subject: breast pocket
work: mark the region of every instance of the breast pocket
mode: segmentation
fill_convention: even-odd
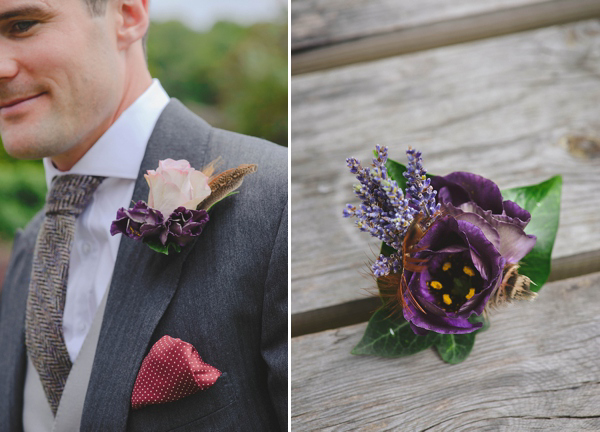
[[[197,423],[203,418],[216,417],[221,410],[224,418],[221,423],[217,418],[208,421],[214,425],[209,430],[218,430],[218,423],[226,424],[228,415],[226,411],[228,406],[233,404],[236,399],[236,393],[230,376],[225,371],[213,386],[206,390],[202,390],[194,394],[173,402],[147,406],[137,410],[131,410],[129,414],[127,431],[140,432],[161,432],[172,431],[183,432],[187,430],[198,430],[185,427]]]

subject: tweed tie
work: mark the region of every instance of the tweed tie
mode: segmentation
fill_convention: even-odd
[[[64,175],[56,178],[53,182],[47,198],[45,219],[39,232],[35,246],[26,313],[26,345],[28,354],[38,373],[53,413],[55,416],[72,364],[65,343],[62,324],[66,295],[70,254],[74,235],[76,219],[83,211],[90,201],[94,192],[104,178],[92,176],[74,175]]]

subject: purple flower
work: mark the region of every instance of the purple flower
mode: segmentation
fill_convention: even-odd
[[[416,246],[414,258],[426,261],[424,270],[417,272],[404,271],[409,290],[403,293],[407,307],[403,309],[404,318],[409,321],[414,332],[418,334],[425,334],[429,331],[445,334],[471,333],[481,327],[482,323],[471,323],[468,317],[481,314],[489,298],[499,284],[506,261],[481,228],[469,222],[448,215],[440,218],[431,226]],[[412,294],[418,306],[410,299]]]
[[[502,195],[496,184],[490,180],[472,173],[460,172],[455,172],[448,175],[433,177],[431,183],[438,192],[438,198],[446,211],[457,219],[466,221],[479,227],[502,255],[508,263],[517,263],[536,245],[536,236],[525,234],[524,229],[531,218],[530,213],[510,200],[503,201]]]
[[[468,317],[482,313],[491,295],[499,287],[505,265],[518,263],[535,245],[537,237],[525,234],[523,229],[531,218],[529,213],[511,201],[503,201],[499,188],[492,181],[471,173],[458,172],[442,177],[432,177],[431,184],[438,192],[438,198],[446,215],[434,222],[415,248],[414,258],[427,260],[421,273],[406,272],[409,292],[404,293],[407,306],[403,311],[416,334],[425,334],[430,330],[440,333],[469,333],[481,327],[482,323],[471,323]],[[410,294],[415,298],[420,308],[408,299]]]
[[[135,240],[141,240],[153,238],[157,238],[165,228],[163,223],[164,219],[163,215],[158,211],[152,208],[148,207],[146,203],[142,201],[138,201],[133,208],[128,209],[120,208],[117,212],[117,218],[111,225],[110,231],[111,235],[115,235],[121,233]]]
[[[182,247],[187,245],[196,237],[200,235],[209,218],[208,213],[204,210],[190,210],[182,206],[178,208],[165,220],[161,212],[150,207],[143,201],[138,201],[133,208],[129,209],[122,208],[117,211],[117,219],[111,224],[111,235],[122,233],[133,239],[155,244],[160,243],[163,247],[172,244]]]
[[[204,210],[191,210],[181,206],[174,210],[165,223],[166,229],[161,234],[160,239],[162,244],[173,243],[183,247],[190,243],[196,237],[200,235],[204,227],[209,220],[209,214]]]
[[[405,194],[386,171],[387,148],[376,146],[377,154],[371,167],[365,168],[354,158],[347,159],[348,166],[361,184],[355,185],[355,192],[362,202],[360,206],[346,205],[344,217],[356,217],[358,227],[383,241],[397,251],[389,256],[379,255],[372,267],[373,274],[392,289],[391,295],[400,304],[405,318],[416,334],[425,334],[429,331],[445,334],[469,333],[481,328],[482,323],[469,321],[473,315],[481,315],[490,297],[500,286],[506,266],[516,264],[535,246],[536,237],[525,233],[524,229],[532,216],[513,201],[503,201],[501,191],[492,181],[471,173],[456,172],[443,177],[427,178],[420,152],[409,148],[407,169],[403,176],[408,180]]]

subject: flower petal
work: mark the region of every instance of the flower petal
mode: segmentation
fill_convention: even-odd
[[[433,177],[431,184],[437,190],[442,203],[448,202],[456,206],[468,201],[472,201],[476,203],[485,210],[490,210],[494,213],[501,214],[503,209],[502,204],[502,195],[497,185],[492,181],[476,174],[465,172],[454,172],[444,176]]]
[[[181,203],[186,201],[187,197],[181,193],[180,189],[176,185],[172,183],[161,183],[157,189],[158,193],[156,194],[160,197],[158,202],[156,204],[156,209],[158,210],[166,217],[172,213]]]
[[[531,218],[531,214],[526,210],[522,208],[517,204],[509,200],[505,200],[503,203],[503,215],[510,218],[509,222],[513,221],[523,229],[529,222]]]
[[[472,214],[480,216],[496,230],[499,236],[499,244],[493,242],[497,249],[501,254],[507,263],[516,263],[522,259],[535,245],[536,241],[536,237],[525,233],[523,229],[531,217],[528,212],[522,209],[516,204],[508,206],[514,211],[512,215],[520,215],[528,221],[524,222],[517,217],[513,218],[507,215],[493,215],[491,211],[486,211],[482,209],[473,202],[463,203],[458,209],[450,204],[446,206],[447,210],[456,218],[460,218],[465,220],[476,220],[472,217],[464,219],[465,215]],[[504,201],[505,204],[510,201]],[[515,208],[518,207],[521,211]]]
[[[462,220],[476,226],[481,229],[487,239],[493,244],[496,249],[498,249],[500,245],[500,236],[497,230],[487,221],[482,217],[477,214],[473,213],[466,213],[464,212],[455,216],[456,220]]]
[[[501,242],[499,251],[508,263],[517,263],[532,250],[536,243],[537,238],[533,235],[527,235],[519,226],[504,222],[497,222],[497,229],[500,235]]]
[[[426,315],[409,303],[407,308],[402,309],[406,320],[411,322],[411,327],[416,334],[423,334],[424,330],[428,330],[443,334],[461,334],[470,333],[482,327],[482,323],[471,323],[467,317],[448,317],[438,316],[431,314]],[[415,331],[414,327],[420,328],[419,332]]]

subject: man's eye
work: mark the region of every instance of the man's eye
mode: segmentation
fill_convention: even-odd
[[[26,32],[34,26],[37,22],[35,21],[19,21],[15,23],[14,23],[12,27],[13,32],[16,33],[24,33]]]

